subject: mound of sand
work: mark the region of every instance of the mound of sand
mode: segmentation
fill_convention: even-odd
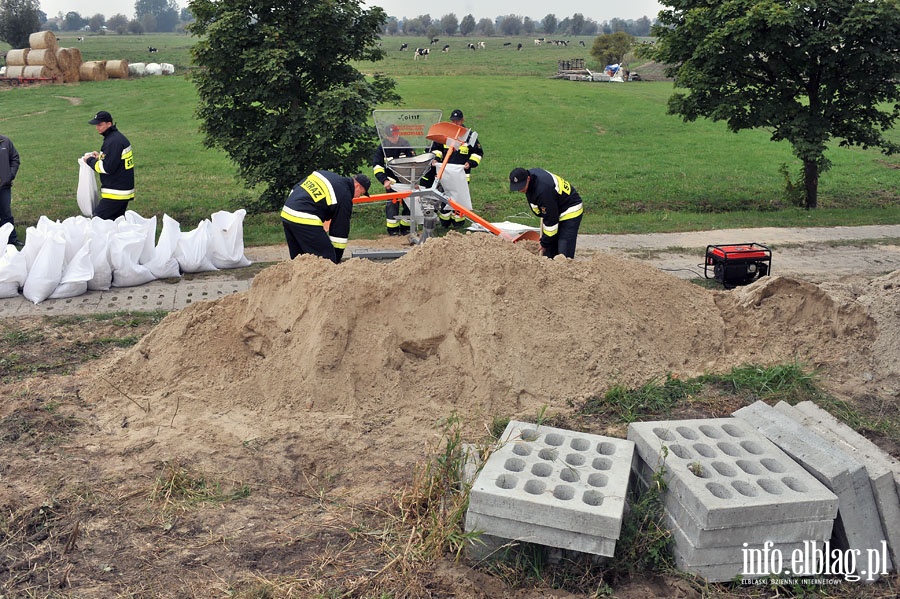
[[[327,475],[337,484],[378,493],[424,455],[424,445],[440,440],[442,419],[456,411],[470,435],[480,436],[494,417],[532,418],[546,405],[548,413],[565,412],[575,402],[605,391],[613,384],[640,384],[668,373],[684,376],[726,371],[736,365],[781,363],[797,359],[848,380],[868,372],[869,382],[896,378],[898,342],[881,340],[880,351],[894,351],[893,357],[876,356],[872,348],[880,323],[869,314],[879,314],[896,340],[896,310],[873,308],[891,300],[836,298],[815,285],[774,276],[729,292],[707,290],[636,261],[599,254],[588,260],[547,259],[493,236],[452,234],[417,247],[402,259],[386,264],[356,259],[339,265],[305,256],[264,269],[246,292],[172,313],[136,346],[112,358],[97,371],[83,373],[82,396],[100,405],[102,441],[140,449],[143,460],[188,456],[246,476],[263,476],[271,469],[292,476]],[[868,297],[887,297],[883,282],[874,282]]]

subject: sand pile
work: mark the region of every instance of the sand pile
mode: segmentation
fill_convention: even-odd
[[[365,478],[382,480],[422,458],[425,443],[440,439],[440,421],[455,411],[474,435],[495,417],[533,418],[545,405],[552,414],[618,383],[641,384],[669,372],[683,376],[725,371],[736,365],[780,363],[796,359],[828,369],[852,366],[875,374],[878,366],[871,350],[877,324],[860,301],[840,302],[812,284],[774,276],[730,292],[706,290],[641,263],[600,254],[589,260],[549,260],[493,236],[451,234],[413,249],[406,257],[388,264],[355,259],[337,266],[317,258],[303,257],[268,268],[255,278],[250,291],[172,313],[136,346],[105,363],[99,372],[84,373],[83,396],[102,405],[106,442],[141,448],[151,460],[179,455],[215,460],[225,447],[264,447],[268,462],[252,461],[255,476],[268,468],[335,473],[348,484]]]

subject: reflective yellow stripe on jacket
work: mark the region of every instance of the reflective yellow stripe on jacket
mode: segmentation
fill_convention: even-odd
[[[280,216],[285,219],[292,222],[305,225],[318,226],[323,226],[323,221],[318,216],[305,212],[294,210],[286,206],[284,206],[281,212]]]
[[[577,217],[583,215],[583,202],[571,207],[560,214],[559,222]],[[551,237],[557,235],[559,223],[557,221],[557,224],[552,226],[541,226],[542,232],[545,236]]]

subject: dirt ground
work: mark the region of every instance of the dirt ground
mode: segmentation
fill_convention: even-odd
[[[538,599],[590,596],[533,584],[527,587],[450,555],[438,560],[400,560],[401,550],[419,542],[423,531],[414,528],[397,545],[396,497],[427,457],[442,448],[447,418],[458,415],[464,440],[482,442],[495,419],[568,418],[583,402],[617,384],[640,385],[668,374],[684,378],[750,364],[767,365],[798,361],[816,368],[824,387],[865,415],[896,414],[900,397],[900,272],[819,283],[776,275],[730,291],[703,288],[636,260],[598,252],[584,260],[544,259],[528,246],[486,236],[451,234],[418,247],[392,263],[352,260],[337,266],[309,256],[279,263],[257,274],[249,291],[168,314],[160,323],[138,322],[130,333],[141,340],[126,350],[102,342],[122,328],[87,318],[58,322],[47,331],[37,319],[0,323],[6,344],[39,361],[82,366],[15,376],[12,353],[0,358],[0,553],[0,597],[449,597]],[[620,577],[601,589],[624,598],[730,595],[730,588],[667,575]],[[894,576],[863,591],[869,595],[892,596],[899,582]],[[590,433],[623,435],[618,423],[590,422]],[[868,430],[874,441],[898,458],[900,447]],[[731,407],[694,409],[708,416],[727,416]]]

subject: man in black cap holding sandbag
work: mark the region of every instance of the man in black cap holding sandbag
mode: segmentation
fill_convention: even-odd
[[[135,198],[134,163],[132,147],[129,141],[117,128],[110,113],[106,111],[100,111],[89,121],[104,138],[100,152],[91,152],[84,155],[85,162],[100,175],[100,200],[92,215],[107,220],[114,220],[125,213],[131,200]]]

